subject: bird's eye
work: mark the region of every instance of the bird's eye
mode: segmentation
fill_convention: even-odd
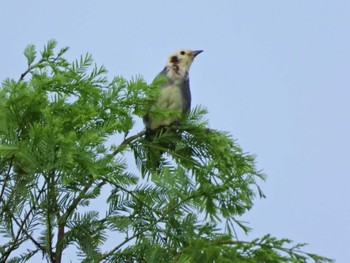
[[[185,55],[185,51],[181,51],[180,53],[181,55]]]

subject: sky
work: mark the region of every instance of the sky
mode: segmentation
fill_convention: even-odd
[[[107,1],[80,0],[42,1],[13,1],[0,1],[0,80],[10,77],[17,80],[26,67],[23,51],[28,44],[35,44],[40,51],[50,38],[57,40],[60,47],[70,46],[67,57],[72,60],[87,52],[91,53],[97,64],[107,67],[109,77],[122,76],[128,79],[140,75],[149,83],[162,69],[167,57],[172,51],[184,48],[205,50],[193,63],[190,74],[192,97],[192,105],[204,105],[210,110],[207,116],[211,128],[230,132],[244,151],[256,155],[257,165],[267,176],[267,181],[259,183],[267,198],[255,201],[254,208],[242,217],[253,229],[249,236],[240,236],[247,240],[270,233],[279,238],[287,237],[295,241],[309,244],[305,250],[335,259],[339,263],[350,262],[350,213],[349,196],[350,174],[350,138],[350,0],[276,1],[197,0],[189,1]],[[141,122],[137,128],[143,129]]]

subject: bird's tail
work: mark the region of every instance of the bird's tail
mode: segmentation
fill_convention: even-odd
[[[148,173],[153,173],[159,171],[161,162],[161,159],[164,152],[160,146],[158,144],[157,139],[159,135],[159,131],[154,130],[146,129],[144,144],[144,158],[145,156],[144,162],[141,167],[142,169],[142,174],[144,175]]]
[[[170,164],[170,160],[167,158],[166,153],[173,157],[176,162],[181,161],[182,165],[190,166],[192,162],[192,158],[193,150],[189,145],[185,145],[182,139],[182,132],[172,127],[163,127],[156,130],[150,131],[146,131],[144,144],[145,158],[143,165],[144,167],[143,174],[156,172],[160,172],[163,167]]]
[[[172,129],[162,127],[156,130],[146,130],[144,146],[145,154],[145,159],[144,166],[145,170],[152,173],[155,172],[159,172],[162,168],[168,164],[166,158],[165,153],[170,152],[174,150],[176,145],[176,140],[174,137],[175,133]]]

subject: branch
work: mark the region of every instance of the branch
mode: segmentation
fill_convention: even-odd
[[[158,150],[162,152],[167,152],[178,158],[187,160],[188,161],[193,163],[193,165],[194,165],[198,164],[192,159],[185,156],[179,154],[174,151],[172,151],[168,148],[157,145],[147,144],[143,144],[155,150]],[[142,131],[134,135],[129,137],[124,140],[111,155],[114,156],[122,151],[127,145],[146,134],[146,131]],[[175,127],[177,128],[169,127],[169,129],[178,129],[182,130],[183,129],[179,126]]]
[[[82,191],[80,191],[79,195],[67,209],[65,213],[61,216],[59,217],[58,215],[58,234],[57,238],[56,247],[55,259],[57,263],[61,262],[61,260],[63,249],[63,240],[66,234],[64,231],[65,226],[67,221],[69,217],[73,212],[79,204],[81,200],[85,197],[86,193],[90,188],[94,182],[94,180],[90,180],[85,186]],[[100,185],[104,185],[104,182],[101,182]]]
[[[23,73],[22,73],[18,81],[19,82],[21,82],[24,78],[33,68],[34,67],[30,67]]]
[[[24,229],[23,228],[23,233],[25,234],[27,238],[31,240],[38,249],[39,250],[43,251],[41,252],[46,252],[45,246],[44,248],[39,242],[38,242]]]
[[[44,252],[46,252],[45,248],[43,247],[37,242],[31,236],[25,229],[25,224],[29,217],[29,216],[36,207],[36,204],[44,190],[46,183],[44,183],[42,188],[41,188],[37,197],[34,204],[31,206],[29,210],[25,216],[23,220],[18,221],[14,215],[11,211],[8,211],[10,215],[10,216],[19,228],[12,244],[6,253],[5,252],[4,262],[6,262],[12,251],[16,249],[18,244],[17,244],[20,239],[20,235],[23,233],[40,249]]]
[[[135,135],[129,137],[124,140],[117,148],[112,154],[114,156],[123,150],[128,144],[141,137],[147,132],[144,131],[142,131],[140,132]]]
[[[51,218],[50,214],[51,214],[52,205],[54,205],[54,209],[56,209],[57,205],[57,202],[53,203],[53,201],[56,201],[56,197],[55,200],[50,200],[53,199],[51,195],[51,187],[55,188],[54,187],[54,184],[50,181],[52,177],[51,176],[47,178],[48,185],[47,190],[47,198],[49,203],[47,205],[46,210],[47,230],[46,228],[48,238],[47,242],[49,254],[49,257],[52,262],[55,262],[54,255],[52,248],[52,238],[53,240],[52,229]],[[53,194],[55,192],[54,189],[52,190]],[[50,202],[50,206],[49,204]]]
[[[206,194],[204,193],[196,193],[186,198],[177,204],[170,208],[156,221],[143,229],[143,230],[136,233],[130,237],[125,239],[124,241],[114,248],[109,252],[102,256],[99,260],[99,262],[106,259],[127,243],[133,239],[137,237],[141,234],[149,230],[153,229],[153,227],[166,218],[170,212],[174,210],[186,202],[192,199]]]
[[[20,75],[20,77],[18,81],[19,82],[23,81],[25,76],[32,70],[37,67],[38,64],[44,61],[42,60],[41,59],[38,63],[32,66],[28,67],[28,69]]]
[[[31,66],[29,66],[27,70],[21,74],[19,79],[18,82],[22,81],[23,79],[24,81],[24,77],[32,70],[38,67],[38,65],[46,61],[47,62],[46,60],[42,58],[42,59],[39,60],[38,63],[35,64]]]
[[[82,191],[81,190],[78,196],[73,202],[67,209],[65,213],[59,218],[59,220],[65,222],[68,218],[70,215],[78,205],[80,202],[84,197],[86,193],[90,188],[94,182],[94,180],[90,180],[85,186]],[[101,182],[100,185],[102,185],[105,183]]]
[[[3,198],[4,193],[7,185],[8,180],[9,182],[10,177],[10,173],[12,166],[13,161],[14,159],[14,155],[12,155],[10,159],[10,162],[8,170],[4,179],[4,183],[1,190],[0,196],[0,200],[3,204],[3,206],[5,206],[5,202]],[[2,210],[0,214],[2,214],[3,211]]]
[[[303,251],[294,247],[289,248],[280,246],[277,246],[273,244],[269,244],[258,242],[256,242],[260,240],[256,240],[251,242],[247,241],[232,240],[228,239],[230,240],[220,240],[212,242],[210,246],[213,245],[242,245],[246,245],[250,247],[258,246],[256,247],[258,247],[278,250],[287,254],[291,255],[297,255],[297,254],[301,255],[305,255],[310,258],[312,258],[317,255],[306,252]],[[323,260],[327,262],[334,262],[332,259],[316,256]],[[289,243],[291,242],[286,242]]]
[[[117,185],[109,180],[110,179],[104,178],[103,180],[125,192],[134,198],[144,206],[150,211],[158,215],[157,211],[151,211],[153,210],[149,205],[144,202],[131,191],[119,185]],[[104,223],[110,215],[110,214],[104,218],[98,221],[101,223]]]

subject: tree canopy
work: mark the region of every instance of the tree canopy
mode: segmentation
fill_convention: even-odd
[[[108,81],[106,68],[95,65],[89,53],[70,63],[64,56],[69,48],[56,49],[57,41],[51,40],[38,55],[34,45],[30,45],[23,51],[29,65],[17,80],[4,79],[0,91],[0,262],[26,262],[38,253],[48,262],[69,262],[69,255],[63,252],[72,246],[81,262],[304,262],[311,260],[331,263],[330,259],[302,251],[304,244],[294,244],[290,239],[279,239],[267,234],[260,238],[248,241],[238,239],[235,229],[239,228],[246,232],[250,229],[238,219],[252,207],[254,198],[264,196],[258,185],[265,177],[256,167],[253,155],[245,153],[228,133],[209,128],[204,107],[197,106],[176,126],[161,130],[150,140],[142,130],[130,135],[136,121],[145,115],[150,105],[157,97],[161,78],[148,85],[140,76],[129,81],[120,76]],[[125,157],[126,152],[131,152],[140,173],[130,172],[130,162]],[[171,116],[172,112],[158,112],[160,118]]]

